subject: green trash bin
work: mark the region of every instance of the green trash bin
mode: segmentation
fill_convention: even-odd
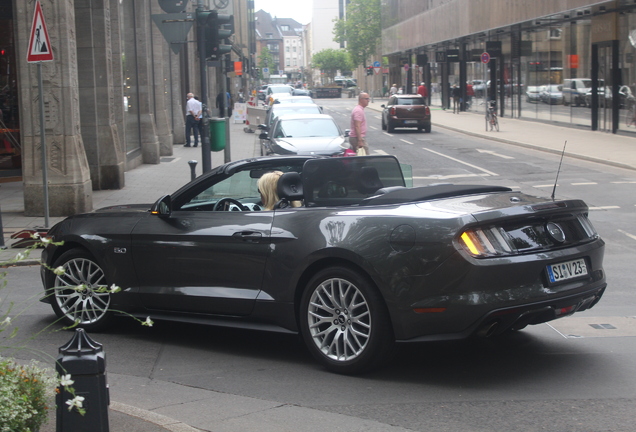
[[[211,151],[216,152],[224,150],[226,144],[225,119],[221,118],[212,118],[209,125],[210,139],[210,143]]]

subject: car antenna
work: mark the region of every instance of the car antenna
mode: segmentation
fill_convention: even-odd
[[[555,182],[552,193],[551,198],[553,201],[555,198],[555,193],[557,185],[558,178],[560,171],[564,155],[567,143],[567,140],[566,140],[563,148],[559,165],[556,176]]]

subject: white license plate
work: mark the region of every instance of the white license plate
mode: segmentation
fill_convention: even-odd
[[[416,120],[406,120],[405,119],[404,124],[416,124],[419,122]]]
[[[548,278],[551,283],[556,283],[571,279],[577,278],[589,274],[586,265],[584,258],[571,261],[549,265],[547,267]]]

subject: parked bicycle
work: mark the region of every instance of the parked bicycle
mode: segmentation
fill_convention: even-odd
[[[499,131],[499,126],[498,119],[496,111],[496,101],[488,101],[488,108],[486,114],[486,131],[496,129],[494,130]]]

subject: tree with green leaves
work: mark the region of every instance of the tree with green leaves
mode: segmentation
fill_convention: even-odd
[[[352,61],[356,65],[368,66],[367,62],[376,51],[377,45],[381,38],[381,23],[380,0],[352,0],[347,6],[346,19],[336,19],[333,32],[334,34],[334,41],[342,44],[344,43]]]
[[[339,70],[342,71],[350,71],[353,65],[350,58],[349,54],[343,50],[338,50],[330,48],[329,49],[325,49],[318,52],[312,56],[312,66],[319,69],[333,80]]]
[[[263,79],[263,71],[262,73],[263,68],[269,68],[270,71],[273,71],[275,67],[275,63],[272,54],[267,46],[262,46],[261,53],[258,60],[259,72],[259,79]]]

